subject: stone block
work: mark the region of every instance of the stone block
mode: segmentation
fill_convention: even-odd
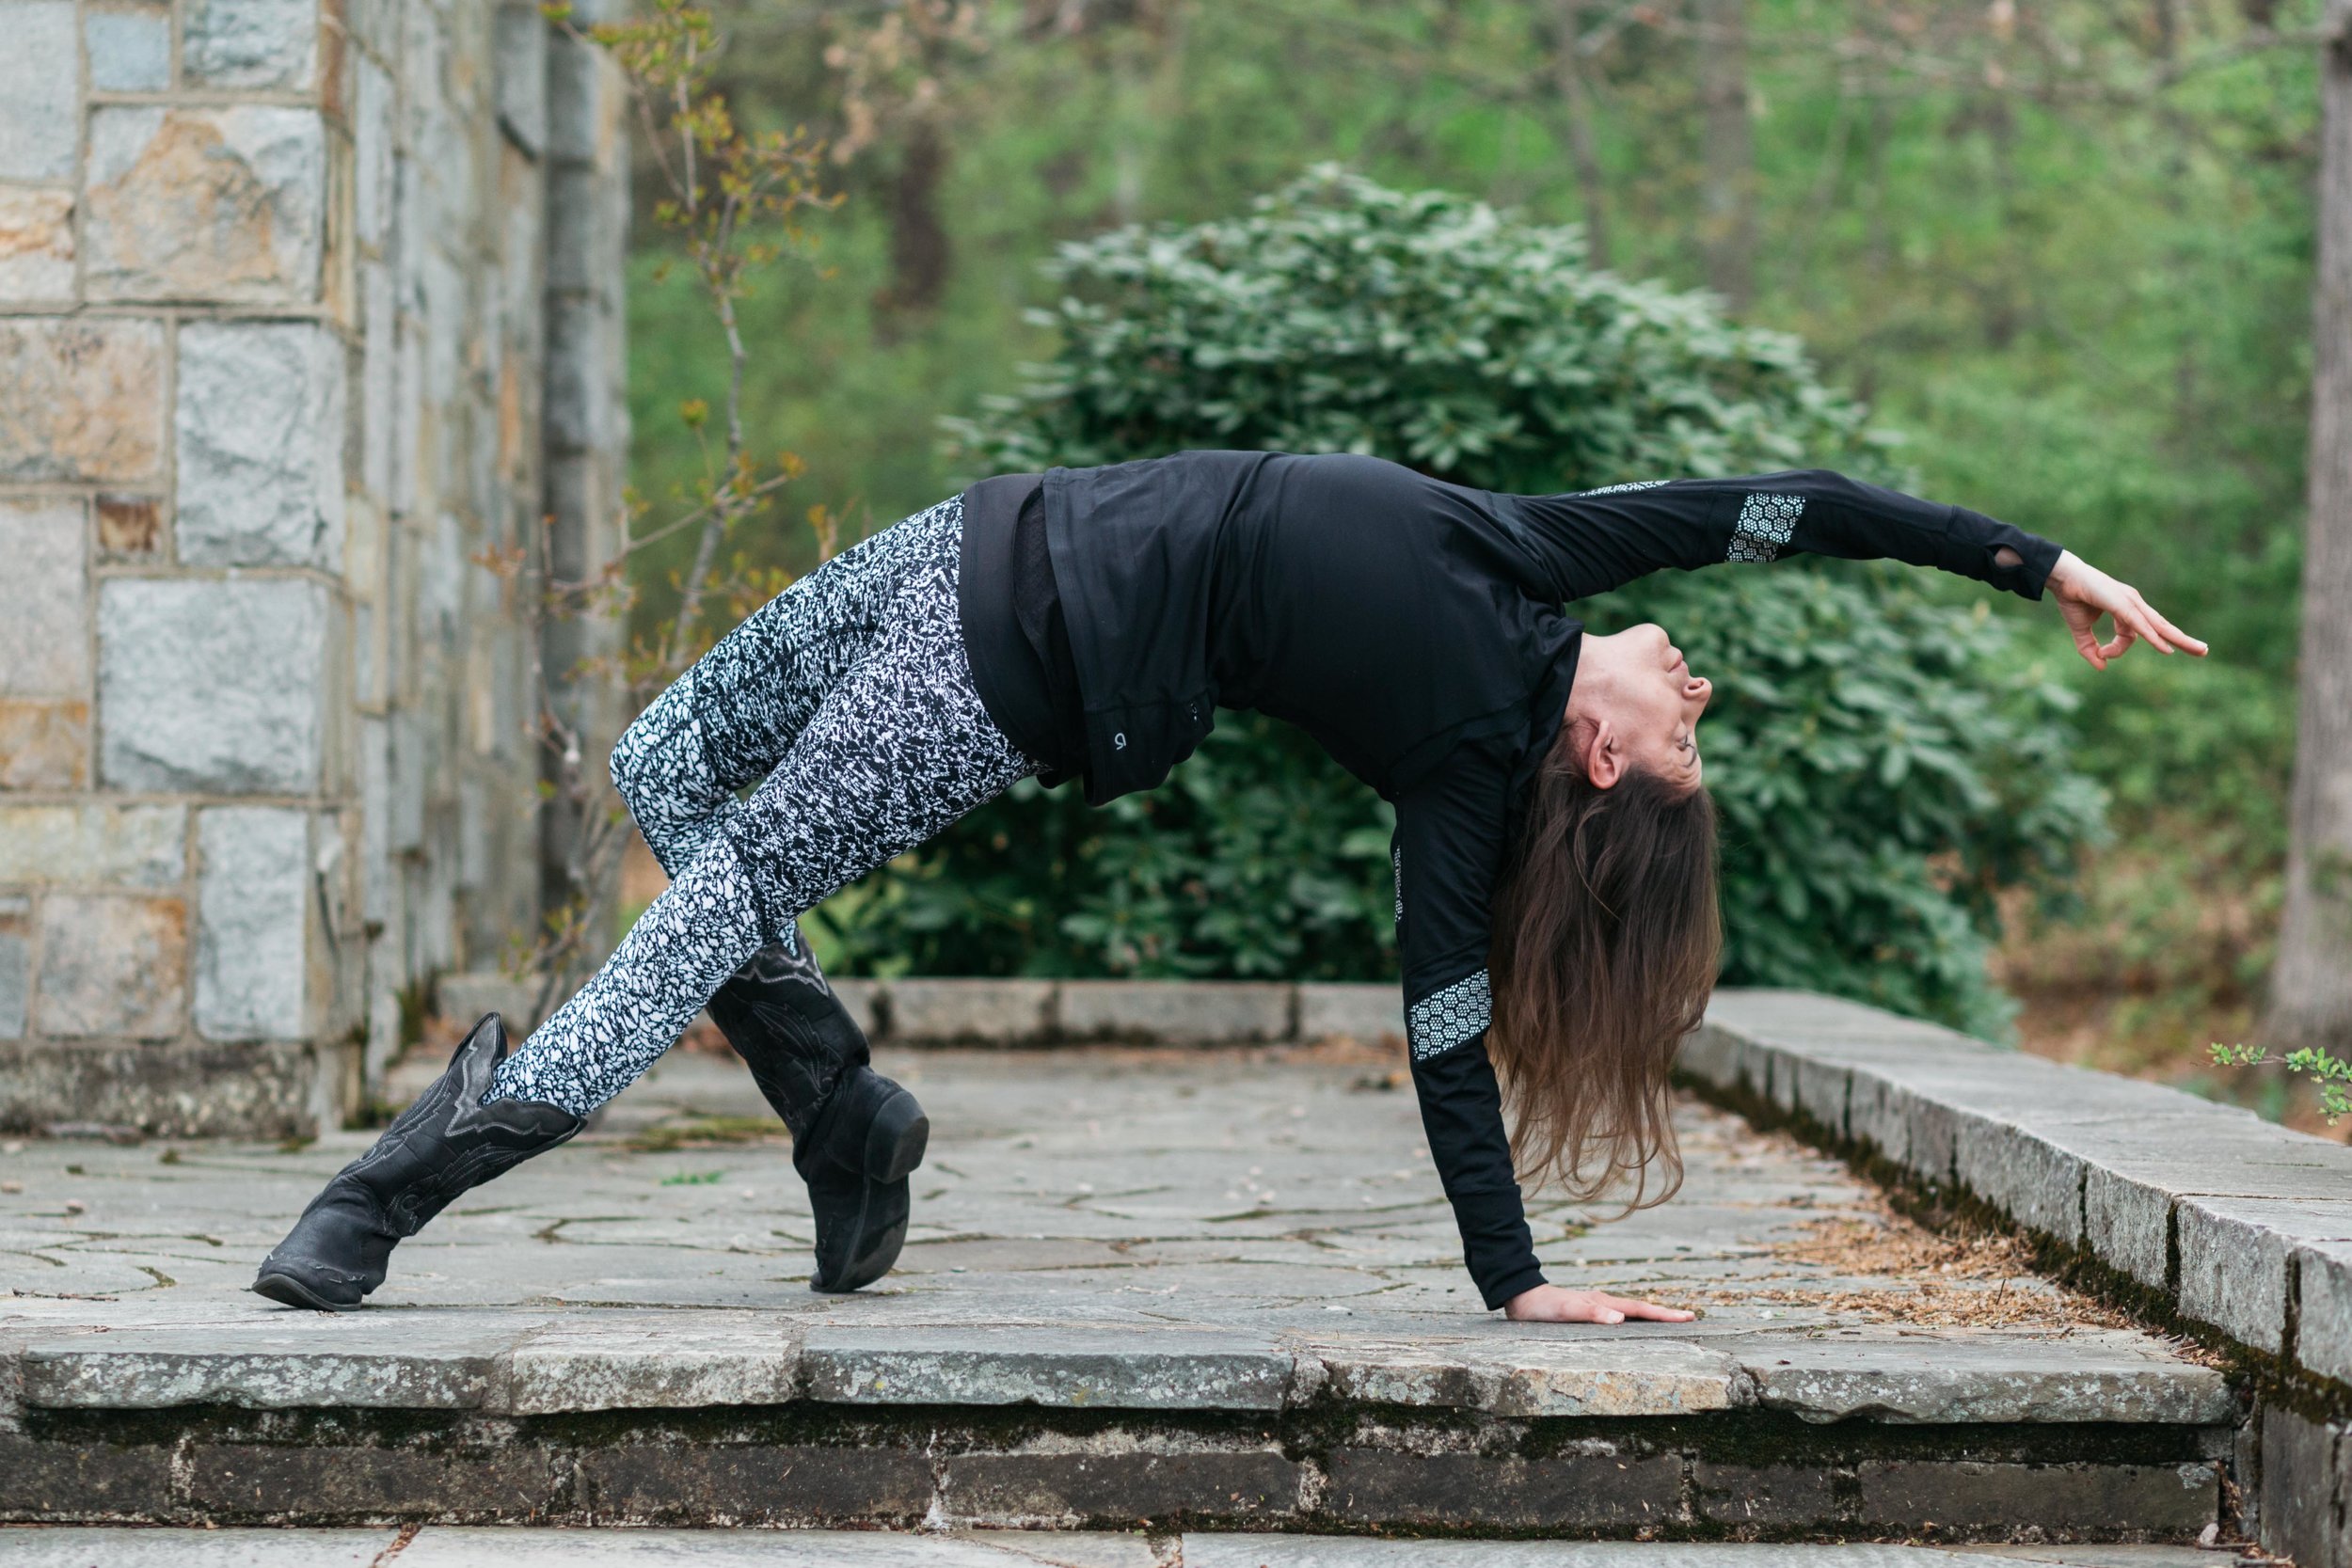
[[[84,38],[92,88],[109,92],[159,92],[170,87],[170,14],[166,6],[135,5],[87,9],[84,21]]]
[[[1274,1041],[1292,1037],[1293,990],[1288,984],[1201,981],[1178,984],[1155,981],[1073,980],[1061,982],[1057,1033],[1067,1039],[1172,1044],[1223,1044]]]
[[[344,353],[338,339],[322,325],[271,323],[194,323],[182,328],[175,422],[178,475],[177,538],[181,559],[192,565],[294,565],[339,572],[343,564]]]
[[[0,698],[0,790],[60,790],[83,788],[87,785],[90,727],[88,704],[79,701]]]
[[[320,297],[326,145],[319,115],[315,109],[260,105],[174,107],[134,105],[99,108],[92,113],[84,229],[85,277],[90,298],[296,303]]]
[[[2251,1347],[2276,1354],[2282,1351],[2287,1310],[2287,1258],[2296,1245],[2312,1241],[2352,1241],[2352,1200],[2299,1200],[2189,1196],[2180,1198],[2176,1210],[2180,1272],[2176,1307],[2185,1317],[2213,1325]]]
[[[163,889],[178,884],[185,869],[185,807],[176,804],[121,804],[87,802],[72,804],[0,805],[0,885],[40,884]]]
[[[549,40],[547,92],[548,112],[548,154],[550,159],[611,167],[620,140],[619,87],[608,74],[610,68],[599,50],[571,36],[557,36]]]
[[[1416,1453],[1381,1449],[1340,1448],[1327,1458],[1327,1483],[1319,1512],[1354,1525],[1397,1524],[1503,1528],[1564,1534],[1668,1524],[1682,1518],[1682,1461],[1677,1454],[1633,1459],[1608,1452],[1571,1454],[1550,1459],[1492,1458],[1470,1452]]]
[[[103,556],[132,562],[151,561],[162,551],[163,501],[156,496],[102,494],[96,498],[97,545]]]
[[[0,692],[9,696],[86,699],[89,679],[88,575],[85,513],[78,500],[0,501],[0,560],[8,563],[0,578]]]
[[[2042,1465],[1979,1462],[1867,1460],[1858,1465],[1858,1525],[1907,1533],[1932,1524],[1943,1531],[2007,1530],[2025,1521],[2048,1531],[2141,1532],[2159,1541],[2187,1541],[2219,1515],[2221,1491],[2217,1467],[2207,1462],[2185,1462],[2176,1465],[2109,1465],[2091,1462]]]
[[[1443,1343],[1315,1341],[1305,1349],[1324,1366],[1327,1394],[1343,1400],[1374,1403],[1465,1408],[1510,1418],[1676,1416],[1727,1408],[1747,1402],[1746,1389],[1732,1358],[1718,1350],[1673,1339],[1597,1338]]]
[[[303,794],[321,786],[328,684],[330,607],[322,585],[297,580],[176,580],[126,578],[105,580],[100,593],[99,690],[101,780],[108,787],[138,790]]]
[[[172,1511],[171,1448],[166,1445],[135,1445],[112,1442],[43,1441],[0,1431],[0,1514],[14,1520],[66,1520],[166,1516]]]
[[[308,1033],[309,938],[312,905],[309,813],[294,808],[215,807],[198,814],[199,877],[194,1021],[200,1035],[215,1040],[299,1038]]]
[[[2339,1461],[2344,1430],[2338,1424],[2320,1421],[2273,1403],[2265,1403],[2257,1414],[2260,1431],[2259,1521],[2261,1544],[2269,1553],[2312,1568],[2344,1568],[2344,1559],[2336,1554],[2337,1521],[2345,1488],[2344,1465]]]
[[[262,1521],[281,1517],[373,1519],[385,1517],[512,1518],[543,1515],[555,1501],[557,1464],[553,1456],[531,1447],[484,1449],[274,1446],[256,1444],[199,1444],[188,1458],[188,1502],[202,1514]]]
[[[2352,1385],[2352,1242],[2305,1243],[2293,1250],[2298,1290],[2295,1358],[2302,1367],[2318,1375]]]
[[[1391,1040],[1401,1045],[1405,1038],[1402,994],[1396,986],[1306,982],[1296,986],[1297,1037],[1303,1040],[1349,1038],[1370,1044]]]
[[[0,1101],[8,1127],[21,1130],[60,1120],[131,1126],[156,1136],[278,1138],[313,1135],[318,1130],[318,1105],[333,1063],[312,1046],[282,1043],[225,1046],[183,1042],[163,1050],[142,1045],[32,1039],[0,1044]]]
[[[74,201],[71,192],[42,189],[0,187],[0,303],[70,301],[75,293],[75,248],[72,219]]]
[[[1274,1345],[1247,1336],[1177,1332],[975,1327],[957,1329],[812,1328],[803,1344],[801,1360],[810,1398],[830,1402],[868,1404],[1039,1405],[1084,1408],[1274,1410],[1284,1405],[1293,1375],[1293,1357]]]
[[[2084,1193],[2085,1240],[2095,1257],[2146,1287],[2159,1291],[2170,1289],[2170,1213],[2175,1196],[2160,1184],[2095,1164],[2086,1172]]]
[[[1152,1451],[1122,1443],[1100,1452],[1056,1451],[965,1454],[948,1459],[941,1487],[943,1507],[950,1517],[1000,1527],[1033,1526],[1062,1528],[1093,1523],[1108,1528],[1168,1524],[1178,1519],[1218,1519],[1238,1522],[1295,1518],[1302,1509],[1306,1466],[1275,1449]]]
[[[1697,1514],[1708,1522],[1738,1528],[1779,1528],[1829,1526],[1838,1518],[1839,1505],[1835,1481],[1827,1466],[1797,1465],[1736,1465],[1699,1460],[1692,1465]]]
[[[59,893],[44,897],[40,913],[41,958],[37,984],[36,1022],[41,1034],[69,1037],[170,1038],[182,1033],[187,966],[186,912],[182,899],[164,897]]]
[[[1005,1045],[1040,1043],[1047,1037],[1057,983],[1045,980],[900,979],[888,984],[888,1038],[899,1042]]]
[[[395,401],[397,387],[397,321],[393,282],[389,266],[371,261],[360,268],[361,336],[359,476],[361,485],[373,498],[387,499],[391,493],[396,430]]]
[[[0,1038],[20,1039],[25,1035],[28,1021],[30,994],[29,949],[22,914],[0,915]]]
[[[132,1411],[213,1403],[246,1409],[360,1408],[408,1410],[475,1410],[493,1402],[503,1354],[546,1319],[497,1312],[469,1314],[467,1323],[384,1321],[399,1315],[374,1312],[350,1318],[255,1307],[232,1320],[119,1327],[105,1334],[30,1341],[22,1358],[23,1400],[27,1408]]]
[[[858,978],[835,978],[828,975],[826,982],[857,1026],[871,1041],[882,1035],[882,1010],[885,987],[882,981]]]
[[[1972,1117],[1955,1147],[1954,1175],[1963,1188],[2026,1227],[2068,1246],[2079,1243],[2084,1236],[2083,1190],[2086,1178],[2085,1163],[2047,1135],[2002,1117]]]
[[[26,1555],[24,1532],[12,1531],[11,1568],[378,1568],[400,1544],[400,1532],[385,1527],[247,1529],[225,1534],[217,1529],[151,1525],[147,1520],[185,1516],[185,1512],[159,1500],[144,1509],[120,1511],[125,1516],[141,1520],[141,1528],[126,1528],[119,1525],[55,1526],[41,1532],[40,1545],[47,1549]]]
[[[793,1339],[771,1321],[741,1322],[742,1314],[664,1313],[565,1323],[541,1330],[516,1347],[510,1356],[506,1408],[519,1416],[602,1410],[780,1405],[795,1399],[799,1352]]]
[[[2151,1352],[2148,1340],[2136,1334],[2086,1329],[2062,1338],[2001,1330],[1935,1331],[1916,1328],[1855,1336],[1744,1336],[1728,1346],[1756,1388],[1758,1402],[1819,1423],[1859,1418],[1892,1424],[2031,1423],[2113,1423],[2221,1426],[2234,1419],[2234,1400],[2226,1379],[2215,1370]]]
[[[395,92],[391,75],[366,55],[356,57],[353,121],[355,226],[358,240],[370,247],[382,246],[389,237],[397,188]]]
[[[0,483],[134,483],[154,479],[162,465],[165,369],[162,327],[151,321],[0,318]]]
[[[499,123],[515,144],[535,159],[544,150],[548,135],[548,64],[549,27],[537,7],[520,4],[501,5],[496,15],[493,63]]]
[[[321,7],[313,0],[188,0],[183,13],[183,65],[190,85],[215,87],[300,89],[311,86],[318,69]]]
[[[701,1524],[774,1525],[861,1521],[914,1523],[926,1515],[933,1495],[931,1463],[921,1453],[873,1448],[855,1449],[796,1446],[738,1445],[712,1447],[628,1444],[587,1449],[576,1461],[581,1504],[602,1517],[626,1522],[675,1519]]]
[[[76,10],[71,0],[16,0],[8,8],[8,48],[0,54],[0,180],[63,180],[72,176],[79,131]]]

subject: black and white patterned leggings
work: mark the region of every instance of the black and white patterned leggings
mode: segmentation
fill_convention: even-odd
[[[796,917],[827,895],[930,837],[1036,769],[989,718],[973,683],[957,605],[962,500],[959,495],[905,519],[837,556],[755,612],[667,689],[627,731],[612,752],[612,776],[671,883],[638,920],[602,968],[501,1066],[485,1098],[547,1101],[581,1117],[621,1091],[677,1039],[701,1007],[754,952],[774,941],[797,945]],[[736,791],[766,776],[747,800]]]

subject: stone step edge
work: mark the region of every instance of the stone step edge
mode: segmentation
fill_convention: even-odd
[[[1310,1042],[1336,1038],[1402,1043],[1404,1028],[1402,990],[1392,983],[919,977],[893,979],[833,979],[832,986],[872,1041],[907,1046],[1021,1047],[1114,1043],[1207,1046]],[[436,986],[437,1009],[447,1019],[468,1024],[484,1011],[500,1011],[515,1028],[533,1022],[537,985],[497,974],[470,973],[440,976]]]
[[[2031,1234],[2117,1272],[2186,1323],[2216,1332],[2262,1363],[2306,1382],[2337,1418],[2352,1415],[2352,1148],[2265,1122],[2253,1114],[2158,1085],[2050,1061],[1850,1001],[1802,991],[1722,990],[1678,1053],[1677,1071],[1699,1086],[1778,1118],[1791,1118],[1847,1152],[1880,1159],[1935,1191],[1965,1195]]]
[[[2064,1339],[1957,1334],[1955,1346],[1777,1334],[1696,1339],[1582,1338],[1493,1344],[1279,1342],[1246,1335],[1187,1334],[1177,1346],[1064,1328],[959,1333],[885,1328],[781,1332],[732,1313],[652,1313],[590,1322],[545,1317],[494,1330],[440,1329],[437,1345],[404,1331],[382,1342],[349,1320],[112,1329],[103,1334],[0,1330],[16,1343],[0,1387],[29,1410],[151,1410],[181,1406],[442,1410],[516,1416],[804,1403],[1275,1413],[1361,1405],[1454,1411],[1503,1418],[1684,1417],[1748,1410],[1783,1412],[1812,1423],[1857,1419],[1893,1425],[2130,1423],[2212,1429],[2236,1419],[2236,1396],[2215,1370],[2148,1354],[2142,1337],[2107,1331]]]

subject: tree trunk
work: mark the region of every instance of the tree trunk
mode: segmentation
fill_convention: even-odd
[[[1747,46],[1747,0],[1698,0],[1701,98],[1704,105],[1704,149],[1701,233],[1709,287],[1722,295],[1735,315],[1745,309],[1753,291],[1752,259],[1756,241],[1754,205],[1754,162],[1750,122]]]
[[[1555,87],[1565,109],[1565,131],[1579,191],[1590,264],[1604,269],[1612,265],[1606,179],[1597,150],[1585,62],[1577,52],[1576,42],[1582,26],[1584,0],[1556,0]]]
[[[927,311],[937,305],[947,285],[951,258],[950,240],[938,210],[949,152],[933,111],[915,113],[908,128],[889,197],[891,276],[888,285],[877,295],[878,331],[886,339],[895,336],[894,315]]]
[[[2314,368],[2310,431],[2297,751],[2291,806],[2287,898],[2267,1028],[2275,1044],[2352,1047],[2352,0],[2329,0],[2321,61],[2322,126],[2316,212],[2318,236],[2313,308]]]

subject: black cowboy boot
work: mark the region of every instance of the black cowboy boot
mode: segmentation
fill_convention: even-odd
[[[385,1278],[389,1254],[397,1242],[413,1234],[458,1196],[575,1135],[584,1120],[550,1103],[503,1100],[485,1105],[481,1101],[507,1047],[500,1015],[486,1014],[456,1050],[443,1076],[389,1127],[371,1149],[339,1173],[305,1210],[291,1232],[264,1259],[251,1290],[285,1305],[326,1310],[352,1310]]]
[[[706,1009],[749,1067],[759,1088],[794,1135],[794,1166],[808,1186],[816,1226],[816,1269],[810,1288],[826,1292],[853,1291],[888,1273],[902,1246],[911,1211],[908,1176],[920,1163],[927,1148],[929,1122],[911,1092],[870,1069],[867,1040],[828,984],[803,941],[764,946],[709,999]]]

